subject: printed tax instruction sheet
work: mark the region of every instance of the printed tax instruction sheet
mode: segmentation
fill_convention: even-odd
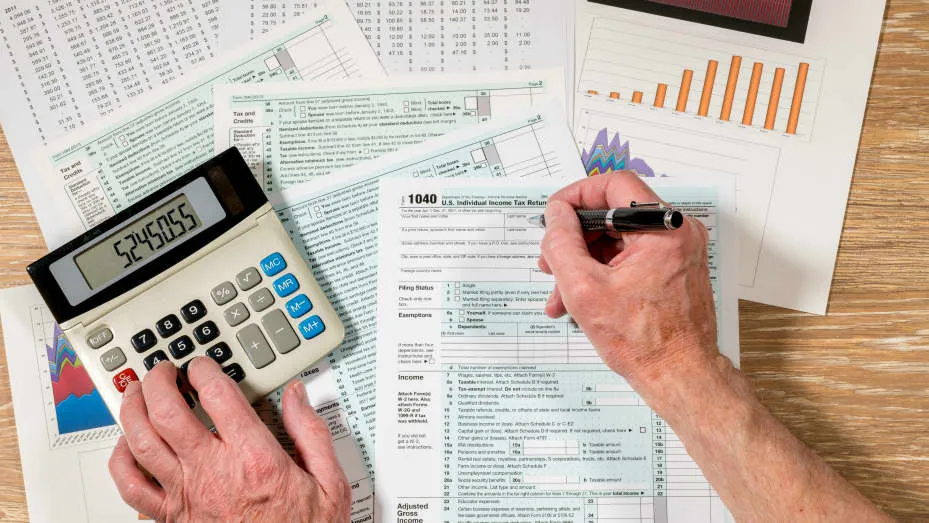
[[[580,172],[577,156],[561,108],[549,107],[534,113],[524,114],[454,132],[432,141],[384,156],[356,167],[351,176],[325,177],[285,190],[275,207],[291,237],[305,258],[346,327],[345,341],[323,363],[331,372],[347,422],[369,472],[373,476],[375,405],[377,273],[379,179],[398,177],[411,186],[433,177],[533,178],[541,180],[559,179]]]
[[[549,319],[543,312],[554,281],[538,269],[539,245],[545,231],[528,223],[529,218],[543,213],[549,195],[561,187],[530,180],[504,184],[481,180],[429,180],[413,186],[385,179],[381,184],[377,380],[376,492],[378,521],[400,523],[416,521],[625,521],[645,523],[722,523],[729,520],[723,504],[670,429],[619,376],[605,365],[583,333],[569,318]],[[738,361],[737,298],[734,274],[734,183],[730,176],[702,181],[654,181],[658,195],[687,213],[700,218],[710,231],[711,278],[716,300],[721,349],[734,361]]]
[[[48,208],[38,209],[37,201],[42,196],[35,151],[50,142],[137,99],[142,95],[180,78],[217,55],[215,28],[219,18],[218,0],[162,0],[156,5],[146,2],[122,2],[104,0],[91,3],[56,0],[0,1],[0,122],[37,211],[53,211]]]
[[[401,2],[394,0],[346,0],[347,4],[383,66],[390,74],[416,72],[457,72],[519,70],[552,67],[573,69],[574,4],[565,0],[468,1],[454,0],[435,0],[420,2]],[[224,8],[221,14],[220,44],[237,43],[244,37],[255,38],[300,16],[319,2],[269,2],[257,0],[244,0],[238,9]]]
[[[289,81],[383,76],[383,71],[343,2],[332,0],[297,23],[293,24],[214,61],[196,72],[186,75],[183,82],[153,93],[103,120],[99,120],[50,145],[41,156],[46,166],[37,172],[24,172],[24,177],[41,176],[44,183],[40,194],[30,194],[49,246],[54,247],[100,222],[213,155],[212,88],[215,84]]]
[[[452,130],[488,121],[529,108],[545,97],[565,107],[564,80],[562,70],[541,70],[432,76],[414,75],[368,80],[363,87],[352,81],[327,82],[323,84],[308,84],[300,82],[229,85],[218,86],[214,93],[215,152],[220,152],[232,146],[238,147],[261,184],[270,194],[311,179],[332,173],[341,176],[343,170],[356,164],[442,135]]]

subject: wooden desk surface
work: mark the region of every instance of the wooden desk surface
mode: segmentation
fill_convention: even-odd
[[[766,405],[801,439],[816,450],[867,496],[901,521],[929,521],[929,388],[929,233],[924,225],[929,223],[929,44],[929,0],[890,0],[855,174],[828,315],[817,317],[747,302],[740,303],[742,368],[754,381]],[[45,253],[44,244],[4,138],[0,132],[0,287],[28,284],[25,265]],[[0,484],[0,521],[27,521],[27,516],[5,355],[0,351]]]

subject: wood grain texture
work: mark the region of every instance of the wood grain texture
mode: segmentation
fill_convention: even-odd
[[[863,492],[900,521],[929,521],[929,308],[929,236],[923,227],[929,220],[929,104],[929,0],[890,0],[854,178],[828,316],[816,317],[747,302],[740,304],[742,366],[770,410]],[[28,283],[25,265],[45,253],[44,245],[2,133],[0,138],[0,288]],[[0,485],[0,521],[27,521],[27,515],[5,358],[0,352]]]

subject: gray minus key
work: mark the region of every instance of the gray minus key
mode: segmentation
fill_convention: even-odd
[[[240,344],[256,369],[260,369],[266,366],[275,360],[275,355],[259,327],[255,324],[250,324],[239,330],[236,335]]]
[[[285,354],[293,350],[299,346],[300,340],[284,314],[281,310],[275,310],[263,316],[261,320],[262,325],[280,354]]]

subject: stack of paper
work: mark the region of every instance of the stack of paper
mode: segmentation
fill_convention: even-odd
[[[615,169],[636,169],[664,198],[704,221],[712,235],[710,251],[722,351],[738,364],[738,297],[820,313],[825,310],[880,18],[880,5],[859,10],[839,27],[830,24],[842,1],[818,0],[804,27],[774,19],[734,23],[722,16],[716,26],[663,16],[664,8],[622,8],[656,2],[532,0],[489,2],[291,1],[171,0],[152,6],[105,1],[92,7],[33,0],[4,8],[0,21],[0,94],[0,118],[49,247],[55,248],[229,146],[239,147],[348,329],[344,344],[318,365],[300,372],[318,412],[327,418],[354,494],[353,520],[625,520],[655,523],[728,521],[725,508],[675,436],[622,379],[606,368],[575,324],[541,314],[553,281],[535,267],[541,236],[525,219],[542,211],[548,195],[573,180]],[[36,521],[130,521],[139,516],[120,501],[106,470],[106,459],[119,433],[70,347],[31,287],[4,292],[0,301],[30,514]],[[279,435],[279,391],[259,409]]]

